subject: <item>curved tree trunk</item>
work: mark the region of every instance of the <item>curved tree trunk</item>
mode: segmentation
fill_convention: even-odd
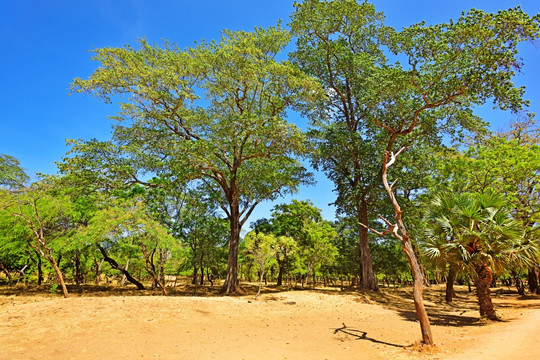
[[[46,257],[47,259],[53,267],[57,275],[57,277],[62,289],[64,298],[68,298],[68,293],[66,285],[64,280],[63,275],[57,264],[53,255],[50,249],[46,249],[48,253],[46,253]]]
[[[362,267],[362,287],[369,290],[378,291],[378,285],[374,274],[371,255],[370,256],[369,237],[369,229],[360,225],[361,224],[368,225],[368,208],[365,197],[363,197],[360,204],[357,208],[357,213],[359,224],[358,226],[360,242],[360,252]]]
[[[434,343],[429,319],[423,301],[423,287],[424,281],[421,269],[410,240],[407,235],[402,241],[402,248],[405,253],[410,265],[413,277],[413,298],[418,319],[420,324],[422,336],[422,343],[429,345],[433,345]]]
[[[383,221],[387,224],[388,228],[384,233],[377,233],[384,236],[391,233],[401,241],[402,248],[408,260],[411,270],[413,278],[413,298],[418,319],[420,324],[422,336],[422,342],[427,345],[433,345],[434,343],[430,323],[423,301],[423,290],[424,278],[422,270],[409,236],[408,232],[402,219],[402,211],[394,194],[393,184],[389,185],[387,176],[389,167],[394,163],[396,159],[406,148],[402,148],[395,154],[389,151],[385,151],[385,155],[383,160],[382,173],[382,179],[386,191],[394,208],[396,224],[393,224],[382,217]],[[394,141],[390,140],[389,148]]]
[[[143,284],[138,281],[126,270],[122,267],[113,259],[108,256],[105,250],[105,249],[98,245],[98,247],[103,256],[105,261],[109,263],[111,267],[121,272],[126,276],[127,280],[133,284],[140,290],[144,290],[145,288]]]
[[[160,281],[159,275],[156,270],[153,260],[153,256],[157,248],[153,248],[149,253],[146,248],[143,244],[140,244],[140,247],[143,253],[145,260],[145,264],[146,264],[145,268],[148,273],[152,276],[154,282],[157,286],[161,288],[163,295],[167,296],[168,294],[164,283]]]
[[[490,293],[490,286],[492,279],[492,272],[490,268],[485,264],[481,264],[479,265],[475,264],[475,270],[477,274],[477,278],[475,280],[477,299],[478,299],[480,316],[487,318],[491,320],[498,320],[496,313],[491,300]]]

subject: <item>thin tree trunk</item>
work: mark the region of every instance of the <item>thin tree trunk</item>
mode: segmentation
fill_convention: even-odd
[[[514,282],[519,295],[525,295],[525,288],[521,279],[518,272],[514,270],[511,271],[511,272],[514,279]]]
[[[260,272],[259,285],[258,291],[254,299],[256,300],[257,298],[260,294],[262,287],[262,283],[264,274],[264,270]]]
[[[127,279],[127,278],[125,274],[123,274],[120,284],[122,286],[124,286]],[[125,265],[124,269],[127,273],[129,267],[130,261],[129,257],[126,261],[126,265]]]
[[[360,252],[362,268],[362,288],[378,292],[378,285],[374,274],[372,260],[370,253],[369,238],[369,229],[359,224],[363,224],[368,225],[368,208],[365,196],[363,196],[357,209],[357,214],[359,223],[358,227],[360,242]]]
[[[168,293],[165,287],[165,284],[160,281],[158,274],[156,271],[153,261],[153,256],[156,250],[155,248],[151,250],[153,251],[148,252],[146,248],[143,244],[140,244],[140,247],[143,253],[143,255],[145,259],[145,268],[147,271],[152,277],[154,282],[157,286],[161,288],[163,295],[167,296],[169,294]]]
[[[68,298],[68,293],[66,285],[61,271],[58,266],[50,249],[47,249],[48,253],[46,257],[49,261],[53,267],[57,275],[57,277],[62,289],[64,298]]]
[[[394,194],[393,184],[389,185],[387,175],[388,169],[395,161],[397,156],[406,149],[402,148],[395,154],[385,150],[385,155],[383,160],[382,173],[382,178],[384,186],[395,211],[395,217],[396,223],[392,224],[387,220],[382,218],[389,228],[383,233],[372,230],[381,236],[391,233],[401,241],[402,248],[408,260],[411,270],[413,278],[413,299],[422,334],[422,342],[427,345],[434,345],[429,319],[424,305],[422,292],[423,292],[424,277],[420,265],[409,236],[408,232],[402,219],[402,211]],[[393,143],[393,137],[388,145],[389,149]]]
[[[446,302],[450,303],[452,302],[455,295],[454,287],[453,286],[455,281],[455,277],[456,273],[454,268],[450,266],[448,273],[446,284],[446,292],[445,296]]]
[[[126,270],[122,267],[113,259],[108,256],[104,248],[102,248],[99,244],[98,247],[103,256],[105,261],[109,263],[111,267],[121,272],[126,276],[127,280],[133,284],[140,290],[144,290],[145,288],[143,284],[138,281]]]
[[[496,313],[491,300],[490,293],[490,286],[492,279],[492,272],[490,268],[485,263],[480,265],[475,265],[475,270],[477,274],[477,277],[475,281],[477,298],[478,299],[480,316],[487,318],[491,320],[498,320]]]
[[[102,264],[103,264],[104,260],[105,259],[100,260],[102,261],[98,263],[96,258],[94,258],[95,270],[95,285],[99,285],[100,284],[100,280],[101,272],[100,272]]]
[[[207,266],[206,270],[207,278],[211,285],[212,288],[214,284],[213,285],[213,281],[209,271],[209,269]]]
[[[8,286],[12,286],[12,277],[9,271],[8,270],[0,260],[0,269],[5,273],[8,278]]]
[[[221,290],[222,293],[230,294],[238,292],[240,290],[238,276],[238,252],[240,232],[240,221],[239,206],[237,202],[230,205],[230,214],[229,218],[230,224],[230,231],[229,248],[226,278]]]
[[[75,255],[75,279],[76,285],[81,285],[82,281],[82,273],[80,257],[80,251],[78,250],[76,250]]]
[[[277,260],[278,264],[278,271],[277,284],[275,285],[281,286],[282,284],[283,274],[284,272],[285,258],[281,259],[283,260]]]

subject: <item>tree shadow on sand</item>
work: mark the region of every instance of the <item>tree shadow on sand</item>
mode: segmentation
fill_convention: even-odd
[[[339,328],[333,329],[334,334],[341,333],[352,336],[353,337],[357,339],[355,340],[366,340],[371,342],[390,346],[402,348],[406,346],[402,345],[381,341],[367,336],[367,332],[352,328],[348,327],[343,323],[342,324],[343,326]]]

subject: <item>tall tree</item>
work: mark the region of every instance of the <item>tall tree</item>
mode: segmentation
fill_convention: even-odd
[[[124,183],[134,182],[150,186],[160,186],[146,181],[143,174],[155,174],[166,183],[200,180],[209,187],[220,192],[220,205],[229,220],[230,230],[227,276],[222,290],[229,294],[239,289],[237,270],[239,237],[241,228],[259,203],[296,190],[299,184],[310,182],[310,175],[295,158],[305,154],[304,134],[285,120],[286,109],[301,100],[305,101],[320,94],[319,84],[287,62],[276,61],[275,57],[289,42],[290,35],[278,26],[267,29],[257,28],[252,32],[236,32],[226,31],[219,42],[204,43],[182,52],[176,45],[165,43],[163,47],[153,46],[141,40],[139,50],[129,47],[97,49],[94,57],[102,64],[88,80],[76,79],[73,85],[73,91],[91,93],[109,102],[118,94],[128,101],[121,104],[122,110],[117,118],[121,123],[115,126],[113,140],[105,142],[95,140],[74,143],[73,152],[76,156],[66,160],[64,169],[77,168],[82,171],[92,170]]]
[[[392,234],[401,241],[402,248],[408,259],[414,278],[413,296],[422,334],[422,343],[433,344],[432,334],[422,295],[423,274],[396,194],[396,180],[390,185],[388,172],[401,154],[419,138],[425,138],[451,127],[471,128],[477,126],[477,119],[470,116],[473,107],[493,98],[496,106],[518,112],[527,102],[522,99],[524,88],[516,88],[511,78],[520,68],[521,64],[517,57],[519,42],[535,40],[540,34],[539,23],[540,15],[530,16],[519,7],[491,14],[476,9],[463,14],[457,21],[429,26],[422,23],[412,25],[399,32],[388,28],[367,38],[367,42],[375,35],[393,57],[394,63],[385,62],[376,56],[365,56],[354,70],[363,75],[361,104],[366,110],[363,122],[368,124],[368,129],[384,135],[384,155],[382,159],[382,182],[395,214],[394,221],[383,219],[388,229],[377,233],[381,235]],[[347,17],[343,16],[336,21],[321,21],[320,29],[330,28],[350,23],[359,27],[357,33],[367,33],[375,27],[368,21],[347,21]],[[344,0],[337,3],[362,8],[353,0]],[[320,3],[315,0],[309,0],[302,4],[309,8]],[[309,21],[310,11],[307,11],[303,21]],[[374,47],[379,47],[378,43],[371,41]]]
[[[339,212],[353,217],[357,219],[362,269],[361,276],[364,289],[377,290],[377,283],[374,275],[369,243],[368,229],[360,225],[372,220],[382,193],[380,183],[377,179],[380,169],[378,160],[382,153],[379,144],[380,134],[365,122],[371,110],[365,106],[366,93],[363,85],[365,77],[370,76],[373,66],[384,64],[385,58],[383,52],[377,45],[377,37],[382,25],[383,15],[375,11],[374,6],[367,3],[357,4],[353,1],[329,1],[310,0],[296,5],[291,24],[292,32],[298,37],[296,50],[291,56],[292,61],[307,73],[317,78],[326,90],[326,96],[318,103],[302,108],[311,120],[312,127],[309,133],[316,148],[312,156],[312,163],[315,168],[323,170],[334,183],[337,194],[336,204]]]

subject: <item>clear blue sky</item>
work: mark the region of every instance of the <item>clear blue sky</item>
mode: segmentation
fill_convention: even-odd
[[[54,162],[59,161],[66,152],[65,139],[108,138],[112,122],[106,117],[115,113],[116,105],[106,105],[89,96],[77,95],[67,96],[72,78],[89,76],[96,66],[87,50],[95,48],[135,44],[138,38],[145,37],[152,43],[167,39],[185,48],[196,41],[218,39],[221,29],[250,30],[255,26],[271,26],[281,18],[286,25],[293,9],[291,0],[201,0],[197,1],[177,0],[2,0],[0,4],[0,135],[0,153],[17,157],[29,174],[40,173],[51,174],[57,172]],[[399,28],[424,20],[428,23],[438,23],[458,18],[461,12],[472,7],[492,12],[520,5],[531,15],[540,12],[540,0],[519,1],[501,0],[482,1],[464,0],[434,0],[428,1],[374,0],[377,10],[385,12],[387,24]],[[527,86],[526,97],[531,100],[531,111],[538,112],[540,105],[540,46],[525,43],[520,54],[524,61],[523,74],[515,78],[517,84]],[[318,185],[304,188],[294,198],[311,200],[323,211],[325,218],[332,219],[335,211],[326,204],[333,202],[332,184],[321,174],[317,174]],[[477,111],[496,129],[503,129],[512,119],[512,115],[492,110],[488,104]],[[261,204],[249,221],[268,216],[272,204]],[[306,121],[293,114],[290,120],[304,126]],[[289,198],[277,202],[289,202]]]

